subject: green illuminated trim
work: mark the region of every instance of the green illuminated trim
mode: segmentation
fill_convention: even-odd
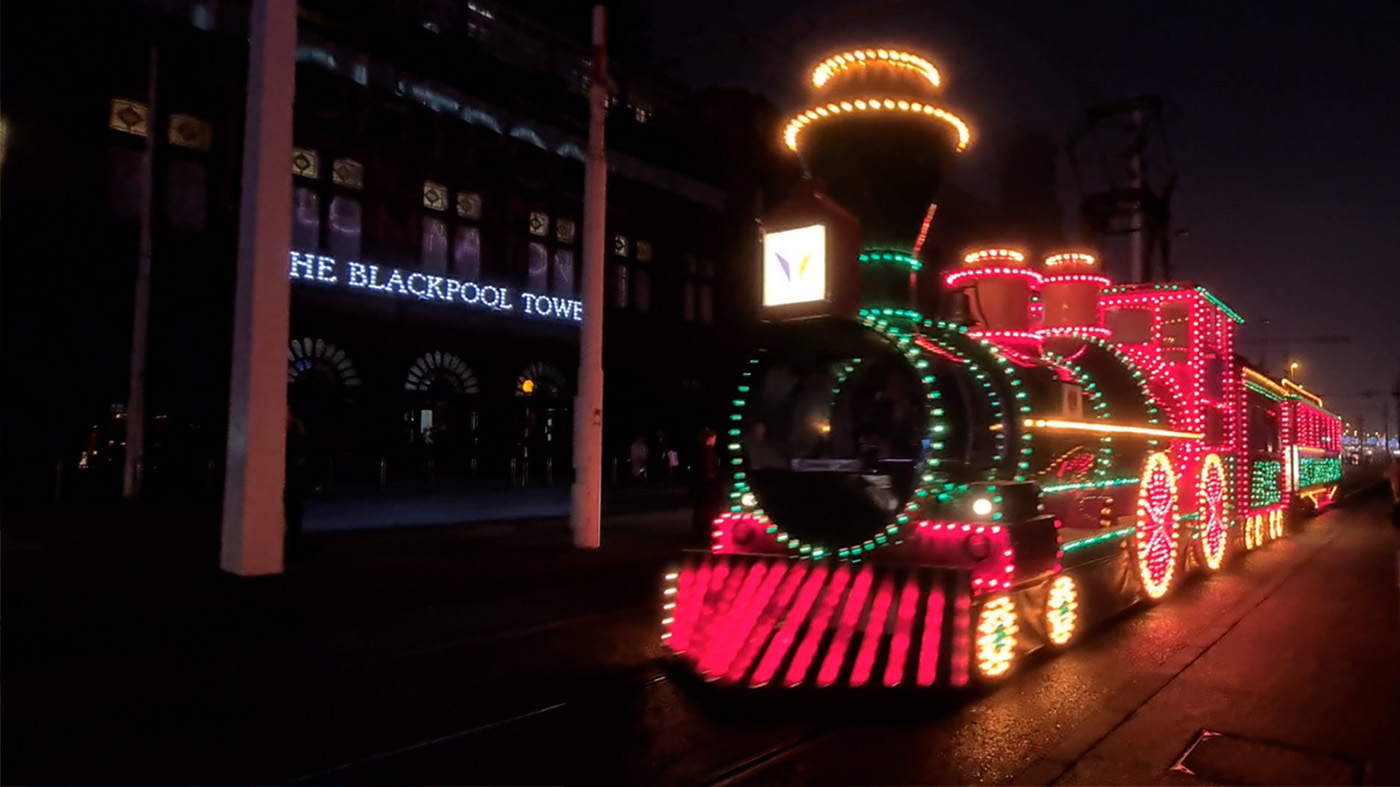
[[[1212,293],[1202,286],[1197,286],[1195,290],[1220,309],[1228,316],[1238,324],[1243,324],[1245,319]]]
[[[1140,483],[1140,477],[1123,478],[1045,486],[1041,488],[1041,494],[1046,495],[1069,491],[1075,491],[1087,489],[1097,489],[1136,484]]]
[[[1089,397],[1094,416],[1097,420],[1106,421],[1111,419],[1111,414],[1095,380],[1081,367],[1067,358],[1052,352],[1047,351],[1043,353],[1047,360],[1068,370],[1081,384],[1082,389]],[[1105,478],[1112,464],[1113,452],[1113,438],[1109,435],[1104,435],[1100,440],[1100,455],[1096,458],[1094,474],[1100,479]]]
[[[861,253],[858,260],[862,263],[889,262],[899,263],[908,267],[913,271],[920,271],[923,263],[917,258],[907,253],[893,250],[871,249]]]
[[[1061,551],[1067,553],[1108,541],[1127,537],[1132,535],[1136,529],[1135,525],[1107,532],[1070,542],[1062,545]]]
[[[1246,388],[1262,395],[1276,402],[1281,402],[1286,401],[1286,398],[1275,393],[1263,386],[1245,378],[1244,384]]]
[[[940,480],[935,471],[941,463],[942,442],[933,442],[921,474],[921,482],[905,508],[884,530],[863,542],[833,550],[825,546],[805,544],[770,522],[765,531],[803,558],[820,559],[834,553],[839,559],[859,562],[862,554],[888,544],[902,543],[899,537],[901,527],[909,523],[911,514],[917,514],[921,500],[937,489],[949,490],[953,484],[934,485]],[[914,342],[912,332],[891,324],[891,319],[911,321],[916,326],[923,316],[917,312],[903,309],[861,309],[859,318],[867,328],[880,332],[920,371],[927,398],[930,402],[930,432],[935,435],[946,433],[945,412],[941,406],[941,392],[934,386],[935,378],[928,372],[929,360],[925,356],[927,351]],[[742,504],[742,493],[748,490],[747,484],[737,481],[734,487],[739,496],[740,505],[730,507],[736,513],[746,511],[758,515],[763,513],[761,509]],[[856,368],[853,364],[843,368],[838,385]],[[743,407],[743,400],[736,400],[736,407]],[[733,461],[741,465],[742,458]],[[738,421],[742,416],[731,416]]]
[[[1243,324],[1245,319],[1203,286],[1197,286],[1193,287],[1180,284],[1155,283],[1151,286],[1152,291],[1167,292],[1195,292],[1201,295],[1220,309],[1236,323]],[[1103,295],[1128,294],[1143,292],[1145,288],[1141,285],[1119,285],[1103,289]]]
[[[1118,347],[1099,337],[1082,336],[1077,339],[1107,351],[1122,365],[1129,371],[1132,378],[1137,385],[1147,407],[1149,424],[1155,426],[1161,425],[1161,411],[1154,396],[1149,388],[1146,374],[1138,364]],[[1155,448],[1158,444],[1159,440],[1153,439],[1148,441],[1148,445]]]
[[[1013,392],[1018,406],[1017,410],[1023,417],[1031,414],[1028,396],[1015,366],[1004,356],[1000,347],[988,339],[976,339],[967,335],[969,330],[967,326],[944,321],[925,320],[923,324],[928,328],[938,327],[950,338],[967,343],[972,351],[981,351],[989,355],[998,366]],[[1012,420],[1008,418],[1009,413],[999,394],[992,385],[984,365],[950,343],[930,334],[924,334],[925,338],[967,363],[975,378],[983,386],[989,401],[998,413],[998,421],[1019,427],[1021,419]],[[1026,481],[1029,473],[1033,434],[1028,430],[1021,433],[1020,452],[1017,461],[1017,470],[1013,480]],[[1007,452],[1014,450],[1014,446],[1004,444],[995,456],[995,462],[999,463],[1007,458]],[[988,471],[988,480],[998,480],[995,469]]]

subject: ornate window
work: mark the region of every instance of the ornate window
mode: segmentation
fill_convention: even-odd
[[[458,216],[472,220],[480,220],[482,212],[482,200],[479,194],[471,192],[458,192],[456,196],[456,208]]]
[[[431,181],[425,181],[423,185],[423,206],[433,211],[445,211],[447,207],[447,188],[442,184]]]
[[[576,225],[574,221],[566,219],[559,219],[556,223],[556,240],[561,243],[571,244],[575,242],[576,236]]]
[[[294,175],[311,179],[319,178],[319,154],[314,150],[305,148],[293,147],[292,170]]]
[[[534,211],[529,214],[529,228],[530,234],[541,237],[548,236],[550,220],[547,213]]]
[[[349,158],[338,158],[333,161],[332,168],[332,180],[335,185],[356,189],[364,189],[364,166],[359,162]]]
[[[634,291],[633,295],[636,308],[639,312],[649,312],[650,308],[650,296],[651,292],[650,283],[650,277],[648,271],[643,269],[636,270]]]
[[[148,107],[145,103],[123,98],[112,98],[110,106],[108,126],[115,130],[140,136],[146,136],[147,132]]]
[[[188,160],[172,160],[167,162],[165,174],[165,210],[167,220],[172,228],[179,231],[195,233],[204,231],[206,221],[206,210],[208,186],[205,167],[202,163]]]
[[[538,293],[546,292],[548,288],[549,260],[549,255],[544,243],[533,242],[528,245],[527,272],[526,289],[531,292]]]
[[[448,229],[446,220],[442,218],[433,216],[425,216],[422,223],[422,262],[425,269],[438,272],[446,272],[448,259]]]
[[[627,308],[629,301],[629,271],[628,266],[620,264],[616,266],[616,289],[615,293],[616,297],[615,303],[618,308]]]
[[[629,243],[627,237],[620,235],[615,235],[612,246],[613,254],[624,257],[628,256],[629,252]]]
[[[329,248],[332,255],[344,259],[358,259],[361,253],[362,243],[363,209],[360,200],[345,194],[338,194],[331,199],[329,210],[329,223],[330,229]]]
[[[651,244],[649,241],[637,240],[635,247],[637,260],[643,262],[648,262],[652,260],[653,252]]]
[[[135,219],[140,216],[143,202],[143,159],[141,151],[125,144],[112,144],[109,150],[109,176],[108,209],[115,219]]]
[[[713,321],[713,299],[714,291],[712,283],[703,283],[700,288],[700,321],[704,324],[711,324]]]
[[[473,226],[458,226],[455,233],[452,257],[453,268],[452,273],[458,277],[467,280],[479,279],[481,262],[480,253],[480,230]]]
[[[170,118],[167,138],[169,143],[179,146],[200,151],[209,151],[212,145],[212,126],[207,122],[184,114],[172,114]]]
[[[319,194],[312,188],[305,186],[294,187],[293,204],[292,244],[294,250],[318,250],[320,246],[320,219]]]
[[[566,296],[575,294],[575,255],[573,249],[559,249],[554,252],[554,266],[551,291],[556,295]]]

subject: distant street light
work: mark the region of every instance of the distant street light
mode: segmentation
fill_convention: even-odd
[[[1300,367],[1300,363],[1296,362],[1291,362],[1289,365],[1289,378],[1296,381],[1296,370]]]

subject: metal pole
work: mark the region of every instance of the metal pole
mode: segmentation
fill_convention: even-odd
[[[1389,403],[1383,400],[1382,403],[1382,418],[1384,426],[1383,445],[1384,450],[1383,453],[1387,462],[1391,455],[1390,449],[1391,429],[1389,409]]]
[[[1145,231],[1146,233],[1145,208],[1141,199],[1141,191],[1144,187],[1143,166],[1143,128],[1145,119],[1141,109],[1132,112],[1132,120],[1134,132],[1133,146],[1129,166],[1130,185],[1134,191],[1135,206],[1131,219],[1130,246],[1131,282],[1143,282],[1147,280]]]
[[[145,379],[147,358],[153,238],[152,233],[154,202],[154,163],[156,140],[160,127],[157,102],[158,49],[153,43],[149,54],[146,129],[146,137],[142,160],[143,200],[140,213],[139,242],[136,279],[134,287],[132,336],[129,365],[129,387],[126,408],[126,442],[123,463],[123,499],[134,500],[140,496],[140,476],[136,466],[144,454],[145,440],[144,432],[146,403]]]
[[[293,113],[297,32],[297,4],[286,0],[253,0],[250,18],[250,49],[245,121],[227,445],[226,451],[221,568],[241,576],[276,574],[284,569],[285,512],[284,507],[287,394],[286,358],[289,329],[290,287],[288,272],[291,238]]]
[[[608,81],[605,37],[606,13],[603,5],[595,5],[593,12],[592,76],[589,95],[590,111],[588,150],[585,173],[583,265],[582,286],[583,313],[580,329],[579,385],[574,410],[575,420],[573,458],[575,473],[571,504],[571,526],[574,544],[583,548],[600,547],[601,522],[603,372],[604,264],[606,207],[606,163],[604,133]]]

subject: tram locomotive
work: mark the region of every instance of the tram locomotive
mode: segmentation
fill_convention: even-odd
[[[1093,255],[1081,249],[1052,255],[1035,264],[1016,248],[979,248],[960,257],[941,280],[951,316],[942,320],[913,308],[938,174],[969,139],[965,123],[932,102],[941,77],[927,60],[895,50],[860,50],[829,58],[812,75],[819,101],[789,124],[787,142],[825,182],[810,179],[763,223],[763,325],[758,349],[743,370],[720,442],[729,474],[726,511],[715,520],[709,550],[690,552],[665,575],[661,638],[675,661],[710,681],[738,687],[884,689],[956,686],[1002,678],[1033,649],[1067,647],[1090,624],[1136,603],[1167,597],[1190,573],[1220,571],[1236,556],[1284,536],[1287,509],[1317,510],[1331,503],[1340,476],[1341,421],[1301,386],[1251,367],[1233,349],[1241,316],[1203,287],[1181,283],[1112,284]]]

